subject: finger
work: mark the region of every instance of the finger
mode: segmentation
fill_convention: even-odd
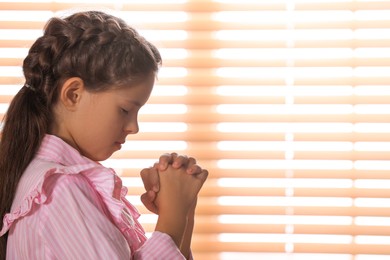
[[[159,157],[159,160],[157,164],[158,169],[162,171],[166,170],[166,169],[171,162],[172,161],[172,157],[171,154],[167,153],[164,154]]]
[[[145,190],[150,190],[151,188],[151,183],[148,179],[149,173],[151,168],[145,168],[141,170],[140,175],[143,182],[143,183]]]
[[[170,153],[166,153],[162,155],[161,155],[159,159],[158,165],[158,169],[161,171],[165,171],[167,169],[168,165],[173,163],[177,156],[178,156],[177,153],[173,153],[169,154]]]
[[[193,165],[197,164],[197,162],[195,158],[191,157],[189,157],[188,160],[188,167],[192,166]]]
[[[154,201],[156,197],[156,193],[152,191],[150,191],[143,193],[141,196],[141,200],[144,205],[147,209],[153,213],[158,214],[158,209],[154,202]]]
[[[154,163],[153,167],[150,167],[158,171],[158,167],[159,163],[157,162],[155,163]]]
[[[206,180],[209,174],[209,172],[207,170],[203,169],[201,173],[196,175],[194,175],[194,176],[202,181],[203,184]]]
[[[144,203],[144,200],[147,204],[151,203],[154,204],[154,200],[156,199],[157,195],[158,194],[152,191],[147,191],[141,195],[141,198]]]
[[[159,177],[157,169],[154,167],[150,167],[152,168],[146,168],[141,171],[140,175],[144,185],[145,190],[148,191],[153,190],[154,192],[158,192],[159,190]]]
[[[196,164],[194,164],[190,166],[186,169],[187,174],[199,174],[201,173],[203,169],[198,165]]]
[[[173,167],[177,169],[183,167],[187,167],[189,159],[188,156],[184,155],[178,155],[174,160],[172,164]]]

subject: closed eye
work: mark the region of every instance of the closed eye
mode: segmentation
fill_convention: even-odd
[[[121,110],[123,113],[128,114],[130,112],[128,110],[121,108]]]

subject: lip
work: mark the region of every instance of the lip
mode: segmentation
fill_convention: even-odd
[[[121,146],[126,142],[124,141],[118,141],[120,142],[115,142],[115,145],[118,146],[119,150],[123,147]]]
[[[115,141],[115,143],[122,144],[123,144],[127,141],[126,140],[124,137],[122,140],[122,138],[119,140]]]

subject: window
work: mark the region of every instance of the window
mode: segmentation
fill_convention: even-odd
[[[5,113],[8,103],[24,82],[20,66],[29,46],[40,33],[47,19],[70,9],[96,7],[109,9],[135,27],[160,48],[164,60],[157,84],[149,103],[141,111],[139,135],[129,137],[122,150],[104,163],[117,169],[129,187],[129,198],[143,213],[141,220],[149,233],[157,219],[142,207],[139,197],[143,190],[138,171],[152,164],[161,153],[175,151],[193,156],[211,172],[199,199],[193,246],[195,259],[265,259],[269,260],[292,259],[378,260],[387,259],[390,254],[390,2],[385,0],[283,0],[227,0],[107,1],[59,1],[0,1],[0,114]]]

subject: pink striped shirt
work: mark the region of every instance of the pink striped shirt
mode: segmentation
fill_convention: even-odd
[[[4,216],[3,225],[0,236],[9,231],[7,247],[7,259],[146,259],[185,259],[169,235],[155,231],[149,239],[145,238],[145,233],[138,221],[139,214],[133,205],[126,200],[127,188],[122,186],[121,181],[114,171],[84,157],[76,150],[54,135],[47,135],[44,139],[39,151],[24,173],[19,183],[10,213]]]

